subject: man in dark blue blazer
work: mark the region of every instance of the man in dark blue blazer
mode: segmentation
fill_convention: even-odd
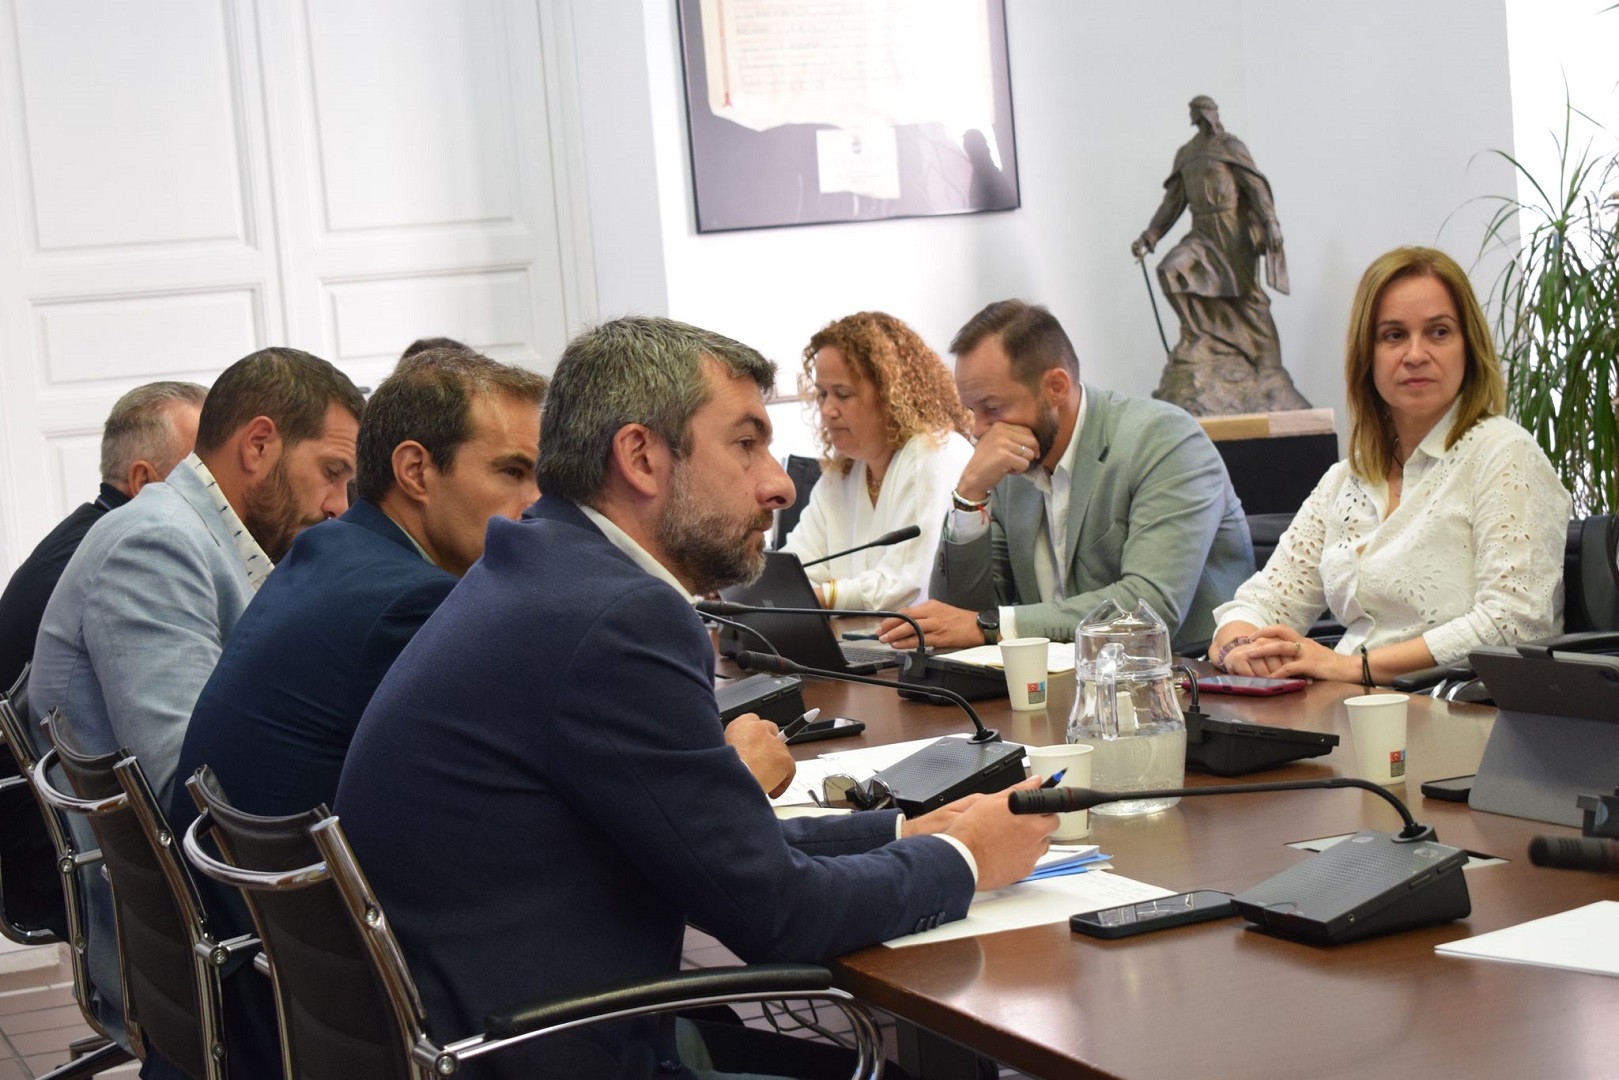
[[[377,685],[404,647],[480,554],[490,517],[516,518],[538,495],[534,477],[545,377],[468,351],[431,350],[409,358],[371,395],[357,438],[358,501],[340,518],[303,531],[241,617],[195,706],[180,754],[169,814],[175,829],[186,828],[197,814],[182,781],[204,763],[212,767],[234,804],[251,813],[285,816],[332,801],[353,732]],[[240,960],[224,981],[230,1005],[225,1014],[233,1077],[280,1077],[280,1064],[268,982]],[[201,880],[206,903],[222,934],[250,933],[253,926],[236,891]]]
[[[483,557],[408,646],[371,701],[346,762],[335,806],[418,978],[435,1037],[450,1040],[480,1030],[487,1011],[544,993],[564,995],[678,969],[685,924],[699,925],[747,961],[818,961],[963,916],[975,887],[999,888],[1025,875],[1043,850],[1054,819],[1011,816],[1004,795],[972,799],[910,822],[889,811],[778,823],[765,797],[771,752],[787,776],[792,762],[769,723],[744,717],[722,730],[713,696],[713,648],[689,597],[758,575],[773,510],[791,503],[792,483],[769,452],[770,422],[762,395],[775,384],[775,367],[748,346],[665,319],[622,319],[583,334],[564,351],[547,400],[539,479],[545,494],[517,523],[492,522]],[[648,1018],[601,1025],[482,1059],[467,1076],[688,1076],[672,1018]],[[794,1071],[790,1050],[775,1073]]]
[[[539,496],[534,477],[545,377],[471,352],[442,349],[411,356],[370,396],[357,440],[357,502],[343,517],[303,532],[244,613],[194,708],[175,774],[182,780],[204,763],[212,767],[235,806],[264,816],[298,813],[332,800],[351,736],[376,687],[401,650],[482,552],[487,522],[496,515],[514,519]],[[196,816],[188,793],[178,784],[169,809],[176,825]]]

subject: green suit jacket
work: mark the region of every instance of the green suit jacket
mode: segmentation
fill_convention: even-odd
[[[1072,641],[1079,621],[1104,599],[1113,598],[1130,611],[1144,598],[1170,627],[1177,653],[1204,648],[1214,632],[1213,608],[1227,601],[1255,569],[1247,521],[1218,452],[1194,419],[1179,407],[1153,400],[1127,397],[1086,385],[1087,413],[1074,463],[1067,536],[1065,598],[1041,597],[1035,571],[1035,539],[1045,527],[1043,496],[1023,475],[1008,475],[990,492],[990,531],[975,540],[959,544],[942,537],[929,595],[953,606],[976,610],[1012,604],[1019,635]]]

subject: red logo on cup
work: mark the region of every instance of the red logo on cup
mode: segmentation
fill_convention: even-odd
[[[1026,682],[1026,693],[1028,700],[1031,704],[1043,703],[1046,699],[1046,685],[1045,681]]]
[[[1405,772],[1406,758],[1406,752],[1404,748],[1390,752],[1390,772],[1391,776],[1398,777],[1403,776]]]

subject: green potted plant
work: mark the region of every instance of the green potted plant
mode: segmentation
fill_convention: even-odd
[[[1488,298],[1494,316],[1496,336],[1507,379],[1509,413],[1536,437],[1573,495],[1576,515],[1619,513],[1619,419],[1615,398],[1619,391],[1619,151],[1597,152],[1591,139],[1577,150],[1572,141],[1576,117],[1596,123],[1569,104],[1560,140],[1556,184],[1542,182],[1511,154],[1491,151],[1511,163],[1535,194],[1528,202],[1504,196],[1489,222],[1480,256],[1506,246],[1510,252]]]

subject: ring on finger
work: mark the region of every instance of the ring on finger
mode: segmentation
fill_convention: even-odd
[[[1294,641],[1295,649],[1295,656],[1297,657],[1302,655],[1302,641]]]

